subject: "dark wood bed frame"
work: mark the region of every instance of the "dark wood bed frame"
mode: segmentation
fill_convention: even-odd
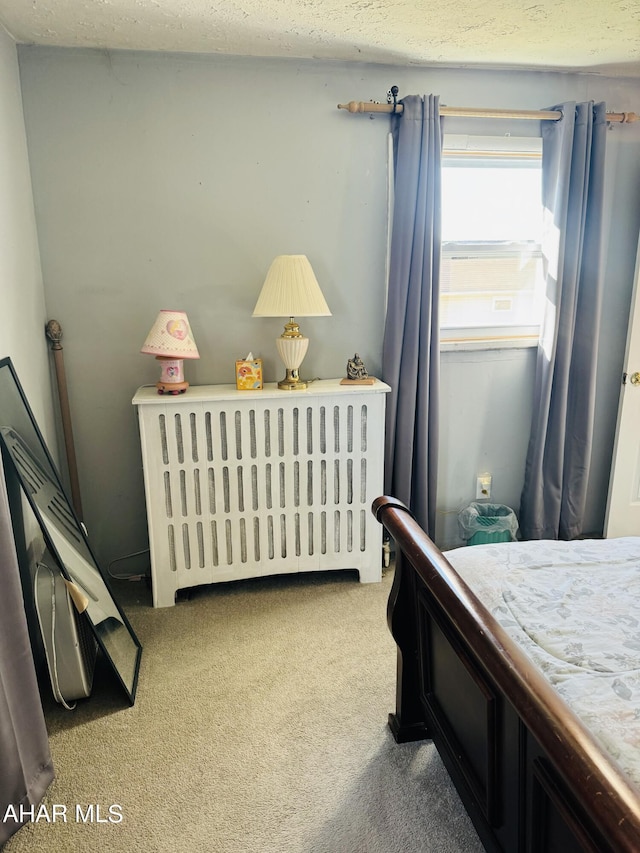
[[[388,721],[397,743],[432,738],[486,849],[511,853],[568,853],[578,851],[639,853],[640,849],[640,792],[606,754],[559,695],[469,589],[401,502],[382,496],[373,503],[373,512],[396,542],[396,569],[388,606],[388,624],[398,647],[396,709]]]

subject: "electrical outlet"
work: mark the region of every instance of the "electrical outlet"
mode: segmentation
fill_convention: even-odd
[[[478,475],[476,486],[476,500],[490,499],[491,494],[492,476],[488,473]]]

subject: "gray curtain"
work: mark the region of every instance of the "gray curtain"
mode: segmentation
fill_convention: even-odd
[[[596,367],[602,296],[602,250],[604,169],[606,134],[605,104],[571,102],[554,107],[562,111],[563,117],[557,122],[543,122],[543,201],[546,219],[543,246],[547,292],[547,305],[537,359],[532,429],[529,443],[520,511],[520,530],[524,539],[572,539],[581,533],[587,492],[594,418]]]
[[[438,96],[410,96],[403,99],[404,114],[394,118],[395,195],[390,256],[388,302],[384,337],[382,375],[391,388],[387,404],[385,475],[385,492],[403,501],[413,512],[417,520],[433,539],[435,532],[435,512],[437,465],[439,366],[439,321],[438,314],[441,226],[441,133]]]
[[[25,809],[40,802],[53,778],[53,769],[24,610],[20,580],[1,459],[0,457],[0,576],[2,587],[0,598],[0,845],[19,828],[21,822],[14,821],[10,811],[8,820],[2,821],[9,806],[13,806],[19,817],[21,806]]]

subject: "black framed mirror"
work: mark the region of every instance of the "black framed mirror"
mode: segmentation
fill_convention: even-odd
[[[64,491],[61,479],[35,419],[10,358],[0,359],[0,441],[6,458],[10,460],[25,495],[41,528],[46,545],[60,567],[64,576],[81,590],[88,601],[85,612],[95,638],[105,658],[111,665],[131,704],[135,699],[142,648],[125,615],[115,599],[108,582],[92,551],[84,529]]]

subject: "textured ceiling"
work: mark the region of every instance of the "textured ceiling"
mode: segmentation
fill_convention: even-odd
[[[640,77],[640,0],[0,0],[0,20],[17,42],[64,46],[349,60],[400,64],[548,68]]]

